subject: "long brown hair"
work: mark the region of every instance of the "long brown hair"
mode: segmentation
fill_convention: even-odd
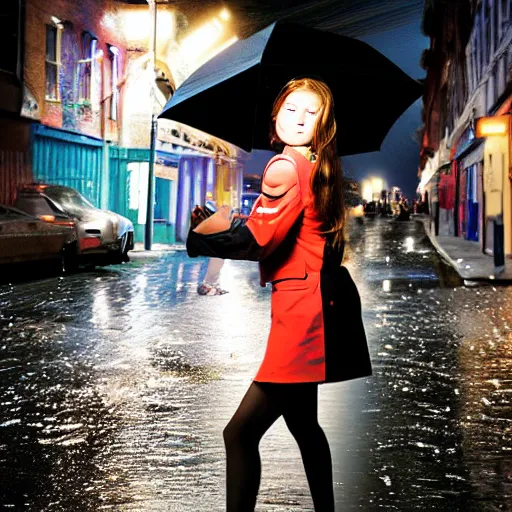
[[[313,197],[315,209],[319,217],[324,224],[325,234],[333,233],[332,241],[336,247],[340,247],[344,240],[343,232],[345,217],[345,207],[343,193],[343,175],[340,160],[337,155],[336,140],[336,123],[334,115],[334,103],[332,94],[327,84],[320,80],[311,78],[300,78],[289,81],[279,94],[274,103],[271,116],[272,121],[270,130],[271,144],[282,143],[277,134],[275,126],[276,117],[287,96],[293,91],[306,89],[317,94],[321,101],[322,107],[315,129],[311,145],[311,152],[316,153],[317,158],[310,177],[310,185]]]

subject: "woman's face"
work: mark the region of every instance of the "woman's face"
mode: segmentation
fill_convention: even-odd
[[[292,92],[287,96],[278,113],[275,122],[276,132],[281,141],[287,145],[292,146],[307,146],[311,144],[317,120],[320,115],[321,107],[321,102],[320,98],[315,92],[305,89],[300,89]]]

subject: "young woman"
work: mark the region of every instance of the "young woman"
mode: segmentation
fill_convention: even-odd
[[[359,294],[347,270],[342,265],[344,211],[341,164],[336,152],[336,127],[332,94],[323,81],[306,78],[289,81],[276,99],[272,113],[271,140],[284,148],[282,153],[272,158],[267,165],[262,178],[262,191],[247,219],[230,219],[227,207],[207,218],[200,207],[192,213],[192,227],[187,240],[187,252],[192,257],[200,255],[260,261],[261,284],[272,283],[272,322],[265,355],[258,372],[236,412],[224,431],[227,459],[227,512],[253,512],[259,488],[261,468],[258,445],[268,428],[282,415],[300,450],[316,512],[334,512],[334,500],[330,449],[325,435],[317,420],[318,384],[371,375],[371,367],[361,313]]]

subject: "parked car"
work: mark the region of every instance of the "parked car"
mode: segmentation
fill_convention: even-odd
[[[0,264],[14,264],[40,260],[45,261],[53,261],[64,271],[73,267],[75,262],[77,241],[74,228],[66,223],[50,224],[42,220],[11,207],[0,206]]]
[[[66,186],[43,184],[33,184],[22,188],[17,195],[16,207],[49,223],[71,222],[74,226],[78,241],[77,248],[77,255],[79,263],[104,265],[129,261],[128,252],[134,248],[134,230],[132,222],[128,219],[114,212],[99,209],[94,206],[76,190]]]

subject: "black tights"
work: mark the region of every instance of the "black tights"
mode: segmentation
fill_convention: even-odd
[[[334,503],[331,455],[327,439],[317,420],[318,398],[318,383],[278,384],[253,382],[223,433],[227,457],[227,473],[226,486],[227,512],[253,512],[260,484],[261,464],[258,446],[261,439],[270,426],[282,415],[289,430],[298,444],[301,454],[314,506],[316,512],[334,512]]]

